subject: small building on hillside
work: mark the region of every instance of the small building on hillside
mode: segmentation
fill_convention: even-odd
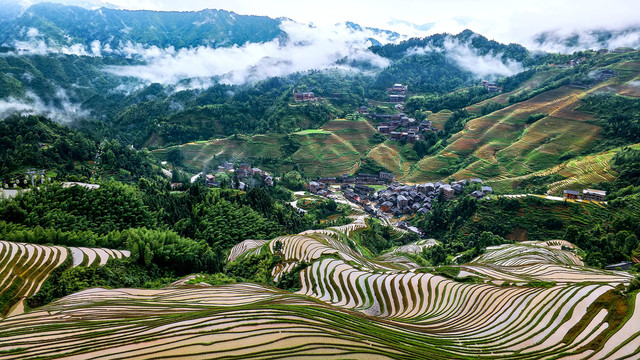
[[[359,194],[363,195],[367,195],[372,192],[376,190],[375,189],[366,185],[356,184],[354,187],[354,191]]]
[[[318,180],[318,182],[322,184],[329,183],[334,183],[336,182],[336,178],[334,177],[320,177]]]
[[[444,196],[446,200],[450,200],[454,197],[455,193],[455,190],[451,187],[443,187],[442,190]]]
[[[606,191],[593,189],[584,189],[583,192],[583,197],[582,195],[583,200],[598,201],[605,201],[606,197]]]
[[[313,193],[314,194],[318,192],[322,187],[320,183],[313,181],[312,180],[309,184],[309,192]]]
[[[408,200],[405,196],[401,195],[400,194],[397,198],[397,203],[398,207],[403,207],[408,205]]]
[[[580,199],[580,192],[576,190],[564,190],[563,195],[564,198],[567,199],[572,199],[576,200]]]
[[[313,92],[294,92],[294,101],[297,102],[310,101],[314,101],[316,100],[315,96]]]
[[[484,197],[484,193],[482,191],[478,190],[474,191],[469,195],[477,199],[482,199],[480,198]]]
[[[261,169],[257,168],[252,168],[251,171],[252,175],[264,176],[263,175],[263,171]]]
[[[368,107],[364,106],[362,106],[357,109],[358,114],[359,113],[365,115],[369,114],[369,110]]]
[[[395,83],[389,90],[389,92],[391,92],[399,94],[406,94],[408,87],[409,86],[398,83]]]
[[[205,185],[208,186],[213,186],[213,183],[217,182],[215,180],[215,176],[211,174],[207,174],[205,177]]]
[[[432,122],[427,120],[423,120],[419,125],[419,131],[426,131],[430,130],[432,126]]]
[[[470,183],[477,183],[481,184],[484,182],[481,179],[477,178],[471,178],[470,181]]]
[[[389,101],[392,103],[403,103],[405,100],[405,95],[394,94],[390,94],[392,95],[389,95]]]
[[[488,186],[483,186],[482,185],[481,190],[485,195],[493,192],[492,188]]]

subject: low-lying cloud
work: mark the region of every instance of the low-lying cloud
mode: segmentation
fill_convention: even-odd
[[[367,49],[371,45],[366,32],[352,30],[341,24],[330,28],[318,28],[286,20],[280,26],[287,35],[285,39],[278,39],[264,43],[254,43],[224,48],[199,47],[183,49],[148,47],[138,44],[128,44],[116,51],[125,56],[144,59],[145,65],[110,67],[108,71],[121,76],[134,77],[150,83],[177,84],[188,78],[191,87],[207,87],[212,77],[221,83],[237,85],[259,81],[269,77],[282,76],[314,69],[342,68],[352,70],[343,60],[368,63],[380,68],[388,66],[388,60],[372,53]]]
[[[549,52],[570,54],[577,51],[581,51],[589,49],[594,50],[598,50],[603,48],[611,50],[622,47],[628,47],[636,49],[640,46],[640,28],[630,28],[622,30],[590,30],[574,31],[570,32],[558,30],[543,33],[535,36],[533,40],[527,44],[529,48]]]
[[[448,58],[453,61],[463,69],[473,73],[478,77],[489,78],[499,76],[508,76],[516,74],[524,70],[522,64],[514,60],[509,59],[505,60],[502,59],[503,54],[490,52],[484,55],[480,55],[477,50],[471,47],[469,43],[463,42],[451,37],[445,39],[442,47],[429,46],[412,48],[407,51],[407,55],[422,54],[429,52],[441,52]]]
[[[103,49],[99,40],[97,40],[92,42],[88,47],[82,44],[60,45],[41,35],[38,29],[31,27],[33,28],[23,29],[25,35],[24,40],[15,40],[12,45],[15,49],[15,53],[8,53],[11,55],[44,55],[53,53],[69,55],[86,56],[101,56],[103,50],[109,51],[108,46]]]
[[[214,81],[226,84],[236,85],[255,82],[274,76],[284,76],[297,72],[334,68],[354,70],[350,63],[366,63],[378,68],[386,67],[389,63],[387,59],[374,54],[367,49],[371,46],[370,38],[382,40],[381,36],[368,29],[354,30],[342,23],[331,27],[316,27],[291,21],[282,21],[281,28],[287,36],[264,43],[250,43],[240,46],[217,48],[205,46],[177,49],[173,47],[163,48],[128,42],[115,48],[96,40],[87,46],[80,44],[62,46],[44,38],[36,28],[25,29],[23,40],[14,42],[17,55],[42,55],[52,53],[83,56],[118,56],[141,60],[146,64],[125,66],[111,66],[106,69],[119,76],[135,78],[147,83],[159,83],[169,85],[177,85],[177,89],[188,88],[204,88],[210,86]]]
[[[16,114],[27,115],[43,115],[59,122],[68,122],[75,119],[82,118],[86,118],[90,116],[89,112],[81,108],[81,106],[70,101],[64,90],[60,89],[55,94],[56,105],[52,102],[45,102],[35,94],[31,92],[27,92],[23,98],[19,98],[10,97],[6,99],[0,99],[0,118],[4,118],[8,116]]]

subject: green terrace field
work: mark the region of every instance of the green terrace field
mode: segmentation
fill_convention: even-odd
[[[488,248],[487,252],[467,264],[437,268],[421,268],[408,257],[436,244],[426,240],[400,247],[378,258],[364,256],[348,237],[367,226],[361,216],[348,225],[278,237],[270,240],[247,240],[232,248],[227,261],[239,261],[258,254],[277,254],[280,260],[270,273],[275,281],[298,268],[302,288],[294,293],[263,285],[248,283],[211,286],[205,283],[187,285],[191,276],[160,289],[89,289],[72,294],[43,307],[0,321],[0,349],[3,359],[61,358],[158,358],[177,357],[246,359],[286,357],[336,359],[348,358],[359,359],[537,359],[558,358],[587,359],[636,358],[640,353],[640,299],[636,291],[623,295],[622,291],[633,277],[623,271],[607,271],[585,267],[574,245],[566,241],[526,242]]]
[[[376,131],[367,120],[352,120],[336,119],[328,122],[319,129],[303,130],[289,135],[298,143],[299,147],[294,153],[286,154],[285,149],[289,143],[285,136],[279,135],[233,136],[222,139],[190,143],[178,146],[185,159],[185,163],[199,169],[205,164],[213,161],[212,167],[225,160],[240,160],[261,166],[270,171],[281,169],[270,164],[287,159],[302,166],[309,177],[333,176],[353,171],[357,166],[359,160],[371,147],[367,140]],[[157,158],[165,160],[170,148],[153,151]]]
[[[573,226],[579,229],[585,229],[597,225],[606,228],[619,221],[631,221],[640,217],[640,205],[637,194],[630,196],[622,203],[614,206],[592,201],[558,201],[545,199],[541,194],[509,200],[516,203],[517,207],[508,209],[500,208],[500,201],[495,198],[482,200],[472,218],[455,230],[457,236],[463,238],[472,233],[479,233],[489,229],[496,234],[515,241],[544,241],[548,239],[562,238],[569,227]],[[494,219],[500,219],[500,223],[496,224]]]
[[[449,145],[434,157],[423,158],[408,176],[407,180],[416,182],[440,178],[444,175],[438,171],[445,164],[461,163],[465,166],[450,175],[455,178],[465,178],[477,176],[486,179],[496,179],[522,175],[551,167],[561,163],[564,156],[577,154],[590,145],[592,141],[599,137],[600,127],[591,123],[593,116],[576,110],[580,98],[606,85],[602,84],[586,91],[565,87],[545,92],[533,98],[469,121],[464,130],[454,135],[449,141]],[[548,116],[530,125],[526,124],[528,116],[539,112]]]
[[[475,114],[479,114],[482,107],[488,104],[493,103],[508,105],[509,97],[521,91],[526,90],[532,90],[545,80],[559,73],[559,69],[553,69],[553,68],[536,74],[526,81],[516,89],[512,91],[503,93],[486,100],[480,102],[464,108],[471,113]]]
[[[503,193],[511,193],[518,184],[527,179],[556,175],[560,176],[562,179],[548,184],[548,194],[561,196],[563,191],[567,189],[577,189],[588,188],[595,184],[614,180],[618,174],[611,167],[611,161],[620,148],[603,152],[593,155],[583,156],[575,158],[548,169],[532,173],[527,175],[487,182],[496,191]],[[640,149],[640,144],[636,144],[628,147],[635,149]]]
[[[319,130],[304,131],[293,134],[301,146],[291,157],[292,161],[298,164],[305,170],[305,174],[310,177],[334,176],[352,172],[357,168],[359,160],[370,147],[367,140],[376,130],[365,120],[331,120]]]
[[[109,258],[119,258],[131,256],[127,250],[115,250],[99,248],[48,246],[0,241],[0,315],[5,316],[17,315],[24,312],[24,301],[38,292],[44,282],[54,270],[60,267],[95,266],[101,266],[106,264]]]
[[[408,173],[413,163],[402,156],[397,142],[388,141],[384,143],[379,144],[367,153],[367,159],[373,160],[376,163],[393,172],[397,176],[402,177]]]
[[[432,121],[432,125],[437,128],[440,129],[444,129],[445,124],[452,112],[449,110],[442,110],[436,113],[428,113],[428,120]]]

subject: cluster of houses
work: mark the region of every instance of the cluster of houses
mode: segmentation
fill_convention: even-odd
[[[583,189],[581,194],[576,190],[564,190],[563,197],[566,199],[582,200],[591,201],[597,201],[604,202],[606,199],[606,191],[593,189]]]
[[[241,163],[237,166],[233,163],[226,161],[216,168],[218,173],[232,174],[239,179],[243,179],[255,175],[262,178],[267,186],[274,186],[273,177],[269,174],[256,167],[251,167],[249,164]],[[221,185],[219,181],[216,181],[216,175],[208,174],[205,177],[205,185],[212,187],[218,187]],[[239,190],[246,190],[246,183],[239,181],[237,186]],[[231,185],[235,187],[235,183]]]
[[[417,141],[424,140],[423,132],[430,131],[437,132],[440,130],[433,126],[431,121],[425,120],[418,124],[416,120],[407,116],[403,113],[391,114],[380,114],[372,113],[369,118],[382,120],[377,129],[378,132],[384,135],[388,135],[390,140],[400,141],[404,140],[411,143],[415,143]]]
[[[435,183],[427,183],[415,185],[404,185],[394,182],[385,188],[376,191],[373,187],[366,185],[378,184],[383,181],[393,181],[393,175],[382,173],[376,179],[371,175],[359,176],[355,178],[351,177],[342,178],[340,187],[346,199],[362,205],[367,212],[374,213],[378,210],[397,216],[416,213],[425,213],[430,211],[432,200],[442,193],[445,199],[449,200],[461,193],[467,184],[483,184],[481,179],[462,180],[448,184],[439,181]],[[309,182],[309,191],[320,196],[327,196],[333,192],[324,184],[339,181],[335,178],[325,178],[324,180],[333,179],[324,183],[322,178],[317,181]],[[479,199],[494,191],[488,186],[481,186],[481,190],[474,191],[469,195]],[[383,180],[380,176],[386,177]]]
[[[487,80],[482,80],[481,85],[490,93],[498,92],[502,92],[502,87],[497,86],[495,82],[491,82]]]
[[[296,102],[316,101],[317,99],[314,94],[313,92],[295,92],[295,89],[293,93],[295,103]]]
[[[389,94],[389,102],[394,103],[403,103],[405,100],[408,87],[407,85],[399,84],[394,84],[392,87],[387,89]]]
[[[415,185],[402,185],[395,183],[385,189],[381,189],[371,195],[370,200],[374,204],[378,206],[381,211],[398,216],[405,214],[420,213],[427,213],[431,208],[433,199],[442,194],[446,200],[450,200],[457,195],[462,193],[464,187],[471,183],[483,184],[481,179],[472,179],[468,181],[463,179],[449,184],[446,184],[441,181],[434,183],[427,183]],[[483,197],[488,194],[493,192],[492,188],[488,186],[481,186],[481,190],[474,191],[470,195],[478,199]]]

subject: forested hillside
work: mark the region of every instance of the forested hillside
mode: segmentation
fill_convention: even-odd
[[[183,12],[130,11],[105,8],[90,10],[79,7],[48,3],[42,3],[31,6],[18,18],[0,24],[0,42],[10,44],[14,41],[25,41],[34,36],[40,37],[50,46],[71,46],[78,43],[87,46],[96,41],[103,46],[108,45],[115,51],[128,44],[141,44],[164,48],[172,46],[176,48],[206,46],[224,47],[244,44],[248,42],[264,42],[272,40],[283,34],[279,28],[280,20],[257,16],[245,16],[222,10],[206,10],[195,12]],[[29,32],[30,28],[38,31],[36,35],[33,30]]]

